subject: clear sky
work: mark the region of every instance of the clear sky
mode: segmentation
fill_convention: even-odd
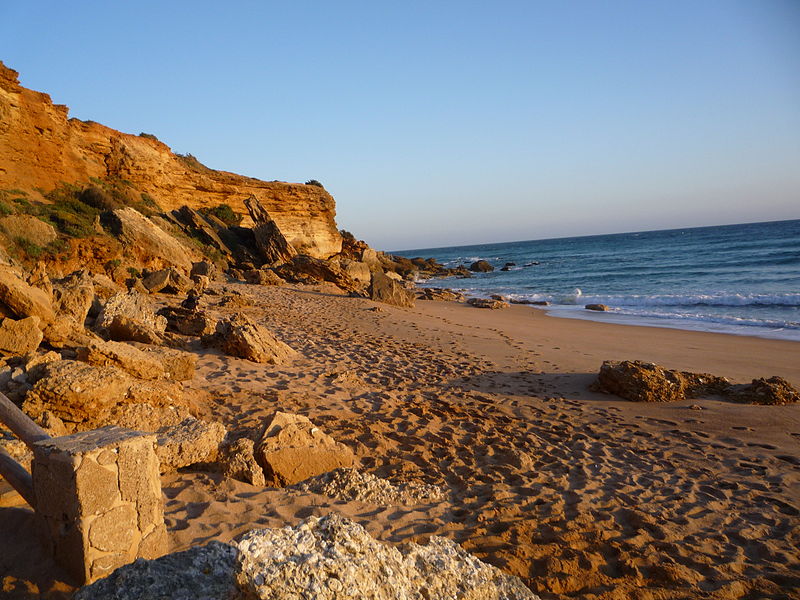
[[[351,2],[144,1],[137,2],[2,0],[0,7],[0,60],[19,71],[23,86],[50,93],[55,102],[69,105],[72,116],[97,121],[128,133],[153,133],[179,153],[192,153],[206,165],[268,180],[320,180],[336,199],[339,225],[381,249],[401,249],[795,218],[800,218],[800,0],[679,0]]]

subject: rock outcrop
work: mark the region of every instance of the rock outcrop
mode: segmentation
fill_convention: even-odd
[[[191,271],[193,262],[199,259],[198,253],[188,248],[170,234],[133,208],[127,207],[117,209],[111,212],[103,213],[102,218],[103,226],[122,242],[123,246],[131,255],[135,256],[139,265],[151,269],[162,269],[170,267],[174,267],[186,273]]]
[[[730,398],[742,402],[765,405],[785,405],[800,402],[800,393],[784,379],[777,376],[767,378],[754,379],[751,384],[740,386],[734,386],[726,393]]]
[[[298,253],[288,241],[278,226],[255,196],[251,196],[243,201],[254,224],[253,229],[256,245],[266,265],[279,265],[289,261]]]
[[[508,308],[509,304],[505,301],[492,298],[469,298],[466,303],[477,308],[493,309],[493,310],[497,309]]]
[[[669,370],[655,364],[638,361],[605,361],[602,365],[597,379],[590,389],[616,395],[625,399],[640,402],[669,402],[718,394],[724,394],[731,385],[727,379],[711,375]]]
[[[306,416],[277,412],[266,427],[263,435],[256,448],[256,459],[264,470],[267,483],[278,486],[292,485],[313,476],[343,467],[351,467],[356,459],[353,453],[347,446],[337,442],[312,423]]]
[[[255,458],[255,444],[250,438],[241,438],[229,444],[224,444],[220,449],[219,463],[222,468],[223,475],[256,486],[264,487],[266,483],[263,470]]]
[[[94,122],[69,119],[67,106],[53,104],[49,96],[20,86],[17,73],[0,63],[0,189],[21,189],[36,197],[38,189],[51,190],[63,182],[84,185],[92,178],[122,180],[130,183],[131,190],[154,199],[163,210],[170,211],[185,205],[197,209],[227,204],[240,214],[246,214],[244,200],[254,195],[262,203],[292,246],[299,252],[326,259],[341,250],[342,240],[335,223],[335,206],[333,198],[320,186],[264,181],[207,168],[190,156],[178,156],[154,137],[124,134]]]

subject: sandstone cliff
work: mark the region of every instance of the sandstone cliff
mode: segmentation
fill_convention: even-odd
[[[62,183],[85,185],[92,178],[127,180],[140,192],[149,194],[165,212],[186,205],[197,209],[226,203],[239,213],[247,215],[243,201],[252,195],[259,199],[290,243],[300,252],[324,259],[340,251],[342,242],[335,221],[335,205],[332,196],[319,186],[265,181],[207,168],[194,160],[174,154],[168,146],[154,138],[125,134],[97,123],[68,118],[68,107],[52,103],[49,95],[20,87],[17,73],[0,63],[0,190],[19,189],[33,194],[37,190],[49,191]]]

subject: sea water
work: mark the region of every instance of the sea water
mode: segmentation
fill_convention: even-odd
[[[800,220],[564,238],[402,251],[393,253],[408,257],[432,257],[449,267],[486,260],[496,268],[492,273],[477,273],[470,279],[438,279],[419,283],[428,287],[449,287],[473,296],[487,297],[491,294],[501,294],[510,299],[549,302],[543,309],[556,316],[644,325],[751,335],[800,341]],[[609,305],[609,312],[599,313],[583,309],[589,303]]]

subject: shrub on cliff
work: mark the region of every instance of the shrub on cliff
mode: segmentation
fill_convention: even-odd
[[[324,189],[324,188],[323,184],[318,181],[319,180],[312,179],[305,182],[305,185],[310,185],[318,187]]]
[[[235,212],[230,205],[224,203],[212,208],[204,208],[199,211],[203,216],[212,216],[218,219],[229,227],[238,226],[242,220],[243,216]]]

